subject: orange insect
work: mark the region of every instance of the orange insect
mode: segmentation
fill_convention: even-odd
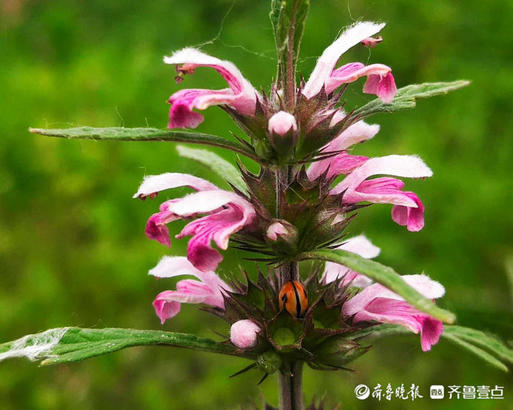
[[[297,318],[302,318],[306,311],[308,307],[308,300],[304,286],[298,281],[288,281],[282,288],[279,294],[279,301],[280,309],[285,308],[290,315]]]

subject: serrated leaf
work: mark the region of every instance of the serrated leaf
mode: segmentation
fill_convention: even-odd
[[[374,261],[364,258],[354,253],[339,249],[333,250],[320,250],[308,252],[299,255],[299,260],[310,259],[328,261],[337,263],[346,266],[355,271],[362,274],[375,281],[380,283],[391,290],[398,294],[413,306],[423,312],[427,313],[433,317],[448,323],[452,323],[456,320],[454,314],[437,306],[433,301],[425,297],[411,287],[402,279],[400,275],[391,268]]]
[[[439,95],[443,95],[471,84],[466,80],[457,80],[459,81],[416,84],[406,86],[399,89],[394,99],[391,103],[385,103],[378,98],[371,101],[365,105],[355,110],[353,116],[362,119],[374,114],[381,112],[393,112],[416,107],[416,99],[421,98],[426,98]]]
[[[213,152],[203,149],[196,149],[187,147],[182,145],[178,145],[177,150],[180,156],[198,161],[208,167],[222,178],[234,186],[242,192],[246,194],[248,193],[248,189],[239,170],[227,161]]]
[[[52,329],[37,334],[29,335],[12,342],[0,344],[0,361],[10,358],[19,357],[26,357],[32,360],[42,360],[41,364],[46,365],[79,361],[92,357],[114,352],[129,347],[151,345],[164,345],[235,356],[250,357],[249,353],[245,354],[230,344],[217,342],[210,339],[187,334],[152,330],[142,330],[115,328],[93,329],[70,327]]]
[[[503,371],[508,372],[508,368],[502,361],[513,364],[513,350],[509,348],[502,342],[498,339],[481,331],[465,327],[453,325],[454,326],[446,325],[442,334],[442,337],[464,348],[493,366]],[[398,325],[383,324],[383,325],[372,326],[347,336],[352,340],[357,340],[363,338],[370,340],[378,339],[386,336],[402,334],[413,334],[407,329]]]
[[[57,129],[51,129],[29,128],[30,132],[47,136],[71,139],[108,140],[123,141],[145,141],[168,142],[180,142],[215,146],[230,150],[239,153],[255,160],[259,160],[256,154],[246,147],[234,142],[218,136],[208,134],[182,131],[176,131],[151,128],[135,128],[113,127],[102,128],[86,127],[75,127],[77,128]]]

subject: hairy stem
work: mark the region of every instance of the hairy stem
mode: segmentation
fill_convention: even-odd
[[[284,86],[284,92],[286,103],[286,107],[291,113],[295,109],[296,95],[296,66],[294,44],[295,38],[297,5],[298,1],[295,0],[288,33],[287,60]]]
[[[302,372],[303,362],[299,361],[286,363],[279,375],[280,399],[279,406],[280,410],[304,410],[304,405],[302,387]]]
[[[277,167],[275,173],[275,182],[276,208],[275,212],[276,218],[282,218],[282,210],[283,202],[286,201],[286,193],[292,179],[293,167],[289,165],[281,167]],[[281,265],[278,269],[277,272],[279,279],[280,287],[289,281],[298,280],[299,278],[298,262],[292,262]]]

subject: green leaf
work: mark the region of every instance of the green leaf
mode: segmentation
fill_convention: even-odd
[[[505,345],[496,337],[478,330],[455,325],[447,328],[446,332],[459,339],[491,351],[498,357],[503,360],[513,364],[513,350],[509,348]]]
[[[451,333],[446,331],[443,335],[445,338],[462,347],[479,357],[493,366],[503,371],[508,372],[508,367],[502,363],[502,362],[486,351],[458,337]]]
[[[224,179],[242,192],[247,194],[248,190],[239,170],[227,161],[213,152],[203,149],[193,149],[182,145],[178,145],[177,150],[182,157],[188,158],[199,162],[205,165]]]
[[[105,128],[83,127],[75,127],[77,128],[59,129],[49,129],[29,128],[30,132],[47,136],[71,139],[110,140],[123,141],[155,141],[160,142],[165,141],[190,143],[215,146],[230,150],[241,154],[258,161],[256,154],[249,148],[237,143],[218,136],[200,133],[196,133],[184,131],[175,131],[150,128],[131,128],[115,127]]]
[[[508,372],[508,366],[502,362],[513,364],[513,350],[509,348],[502,342],[495,337],[478,330],[454,325],[445,325],[442,337],[464,348],[493,366],[503,371]],[[354,333],[347,337],[353,340],[367,338],[367,340],[373,340],[392,335],[405,334],[413,334],[410,330],[398,325],[383,324],[383,325],[372,326]]]
[[[364,258],[354,253],[339,249],[334,250],[320,250],[308,252],[299,255],[300,260],[310,259],[328,261],[341,264],[378,282],[398,294],[413,306],[422,311],[446,323],[453,323],[455,320],[455,315],[448,311],[438,307],[433,301],[425,297],[411,287],[402,279],[400,275],[391,268],[374,261]]]
[[[26,336],[16,341],[0,344],[0,361],[10,358],[19,357],[26,357],[32,360],[42,360],[42,364],[46,365],[78,361],[113,352],[129,347],[151,345],[164,345],[185,348],[202,351],[251,358],[251,353],[242,353],[231,344],[216,342],[210,339],[187,334],[150,330],[123,329],[119,328],[91,329],[69,327],[51,329],[41,333]]]
[[[425,98],[445,94],[471,84],[466,80],[457,80],[459,81],[416,84],[406,86],[399,89],[394,99],[391,103],[384,103],[378,97],[365,105],[355,110],[353,115],[360,119],[365,118],[380,112],[393,112],[416,107],[416,99],[421,98]]]

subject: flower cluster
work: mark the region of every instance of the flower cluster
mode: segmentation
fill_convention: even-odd
[[[164,58],[165,63],[175,65],[180,81],[199,67],[212,67],[226,80],[228,87],[222,90],[186,89],[174,93],[170,98],[169,128],[196,128],[204,119],[197,111],[217,104],[230,115],[247,135],[245,142],[260,160],[260,174],[254,175],[241,166],[241,176],[247,186],[247,192],[224,190],[201,178],[181,173],[169,173],[146,177],[134,196],[141,199],[154,198],[162,191],[188,186],[193,192],[183,197],[163,201],[158,212],[150,217],[146,226],[146,236],[170,247],[171,241],[167,225],[176,220],[191,220],[176,237],[190,236],[186,257],[166,256],[149,273],[155,277],[168,278],[184,275],[197,278],[178,281],[175,289],[161,292],[152,304],[162,323],[178,314],[182,303],[201,303],[231,324],[230,340],[238,349],[254,349],[259,352],[274,350],[291,354],[317,368],[337,367],[350,358],[363,354],[366,350],[347,337],[346,332],[362,330],[371,323],[393,323],[421,334],[421,347],[427,352],[443,332],[442,322],[415,308],[396,293],[345,266],[331,262],[304,275],[304,286],[297,271],[286,277],[278,270],[262,274],[257,281],[225,283],[215,272],[223,256],[213,245],[222,250],[227,250],[231,237],[244,250],[267,255],[269,263],[279,265],[294,263],[299,253],[319,249],[341,249],[366,258],[376,258],[381,251],[362,235],[349,239],[345,238],[345,231],[356,210],[369,203],[392,204],[392,220],[412,231],[420,231],[424,225],[424,205],[415,193],[403,190],[405,183],[398,178],[423,178],[432,176],[432,172],[419,157],[412,155],[391,155],[371,158],[350,153],[355,146],[372,138],[379,132],[379,126],[366,123],[341,107],[341,100],[346,86],[366,76],[363,92],[376,95],[384,104],[392,102],[397,91],[391,68],[385,65],[350,62],[337,67],[337,63],[346,51],[359,44],[373,48],[382,38],[373,38],[385,25],[362,21],[349,27],[321,54],[309,79],[297,88],[295,105],[292,109],[283,105],[281,89],[274,85],[269,95],[258,92],[233,64],[210,56],[196,49],[186,48]],[[443,286],[424,275],[405,275],[402,280],[430,300],[444,295]],[[278,300],[279,290],[287,280],[300,281],[290,287],[291,297],[298,308],[296,317],[289,317]],[[314,325],[321,318],[331,317],[321,330]],[[283,329],[288,329],[294,336],[283,342]],[[282,169],[287,170],[284,183]]]

